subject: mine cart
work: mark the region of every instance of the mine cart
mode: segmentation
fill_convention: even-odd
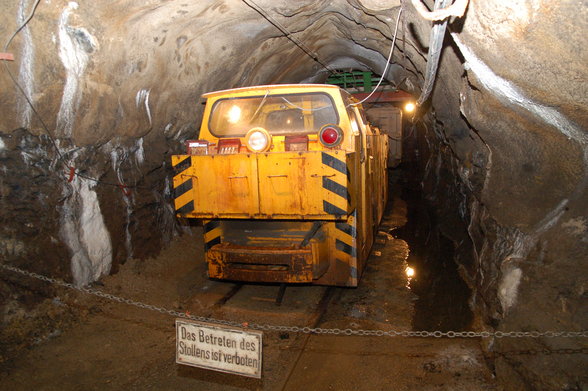
[[[203,119],[198,138],[186,141],[186,155],[172,155],[175,207],[178,217],[202,219],[204,230],[205,256],[210,278],[254,282],[305,283],[345,286],[357,286],[382,216],[387,193],[387,175],[386,164],[387,138],[367,123],[363,110],[347,92],[336,86],[298,84],[248,87],[207,93]]]

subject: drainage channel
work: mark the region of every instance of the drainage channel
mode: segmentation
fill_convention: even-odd
[[[473,315],[468,305],[471,291],[459,274],[457,266],[454,260],[454,244],[440,230],[434,208],[427,203],[417,178],[403,165],[390,173],[391,189],[399,189],[401,199],[407,203],[407,221],[405,225],[391,232],[395,236],[404,240],[408,243],[410,251],[407,263],[415,270],[415,274],[410,283],[410,288],[419,297],[415,304],[415,312],[412,325],[414,330],[470,330]]]

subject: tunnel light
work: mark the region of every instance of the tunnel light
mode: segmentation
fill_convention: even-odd
[[[412,102],[407,102],[404,107],[404,111],[407,113],[413,113],[416,107],[414,103]]]
[[[405,270],[406,275],[409,279],[410,278],[414,277],[415,274],[415,270],[409,266],[407,266]]]
[[[238,122],[241,117],[241,110],[238,106],[234,105],[229,109],[228,114],[228,122],[232,124],[234,124]]]

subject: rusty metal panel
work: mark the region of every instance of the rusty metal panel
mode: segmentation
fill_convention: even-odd
[[[390,141],[388,145],[389,149],[387,153],[388,167],[396,167],[400,164],[402,157],[402,141],[403,137],[402,116],[402,110],[395,107],[379,107],[377,108],[371,108],[366,111],[367,117],[371,122],[381,129],[382,133],[389,136]]]
[[[209,277],[213,278],[243,281],[254,281],[296,283],[307,283],[312,282],[313,261],[311,248],[281,247],[259,247],[239,246],[226,243],[222,243],[212,247],[207,253]]]
[[[231,155],[192,156],[192,174],[194,178],[193,196],[195,205],[192,217],[251,217],[259,213],[259,205],[256,160],[252,154],[233,154]]]
[[[330,222],[324,225],[328,239],[329,250],[328,251],[329,267],[326,273],[316,280],[315,283],[323,285],[330,285],[356,287],[357,286],[365,264],[361,258],[358,249],[357,213],[355,212],[345,221],[338,221]]]

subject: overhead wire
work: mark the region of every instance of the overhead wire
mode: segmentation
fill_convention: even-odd
[[[40,0],[36,0],[32,7],[30,12],[23,22],[22,22],[21,26],[16,29],[7,42],[4,47],[4,52],[7,52],[7,49],[10,44],[14,38],[28,23],[32,18],[33,17],[37,7],[40,2]]]
[[[326,64],[322,62],[316,53],[315,53],[302,42],[298,39],[285,27],[281,23],[275,19],[266,11],[260,6],[252,0],[242,0],[246,5],[253,9],[261,15],[265,19],[277,28],[291,41],[298,47],[307,55],[320,65],[328,72],[332,75],[337,75],[336,71],[329,68]]]
[[[381,84],[388,70],[394,49],[397,35],[400,18],[403,12],[403,9],[401,5],[398,13],[394,32],[393,37],[392,43],[389,54],[387,58],[386,65],[379,80],[377,84],[369,95],[359,102],[350,104],[354,106],[361,104],[369,99],[377,90]]]
[[[60,159],[65,162],[64,158],[59,149],[56,141],[52,133],[49,129],[42,117],[38,112],[27,94],[18,82],[8,67],[7,60],[3,59],[3,63],[6,71],[10,78],[17,88],[20,91],[33,112],[36,115],[58,154]],[[30,12],[25,19],[9,38],[4,46],[3,51],[8,53],[8,49],[13,40],[16,36],[29,22],[33,17],[40,0],[36,0],[32,7]]]
[[[81,173],[69,164],[60,149],[56,139],[44,120],[27,94],[11,72],[6,59],[2,59],[5,69],[9,77],[22,95],[33,112],[40,122],[43,129],[47,135],[57,154],[59,159],[70,172],[68,182],[71,182],[73,175],[101,184],[118,187],[122,189],[123,193],[127,194],[125,189],[132,188],[141,188],[148,189],[148,187],[143,187],[135,185],[130,186],[122,183],[116,183],[104,181]],[[19,32],[31,21],[40,2],[40,0],[36,0],[27,16],[21,24],[9,38],[4,46],[3,51],[7,52],[10,45]]]
[[[247,5],[256,11],[269,22],[277,28],[289,39],[315,61],[318,63],[327,71],[332,75],[336,75],[336,72],[332,70],[323,63],[313,51],[309,49],[306,45],[292,35],[292,33],[278,21],[270,15],[260,6],[252,0],[241,0]],[[349,104],[352,105],[358,105],[364,102],[374,94],[381,84],[388,70],[394,49],[397,36],[399,23],[403,10],[403,6],[401,6],[398,13],[393,36],[391,48],[387,59],[385,68],[376,86],[368,96],[359,102]]]

